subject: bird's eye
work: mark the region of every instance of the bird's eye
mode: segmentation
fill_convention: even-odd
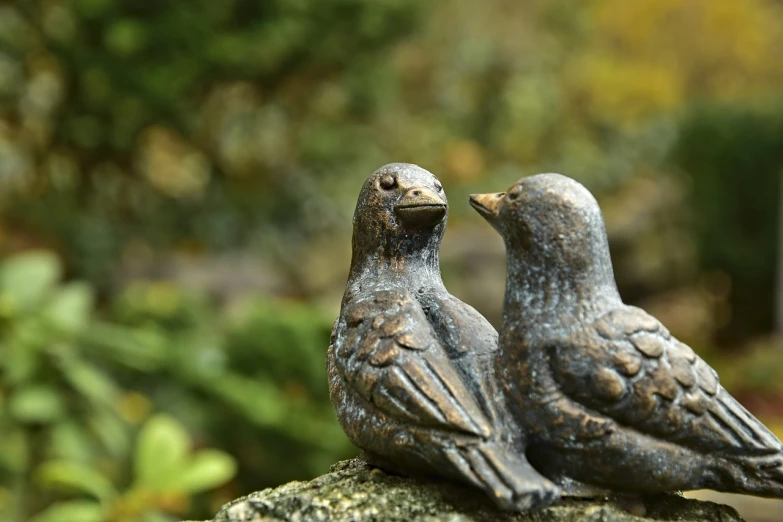
[[[513,201],[519,198],[519,194],[520,195],[518,191],[512,191],[514,192],[510,192],[507,194],[507,198],[512,201]]]
[[[397,180],[394,176],[390,175],[384,175],[380,180],[379,184],[381,188],[385,190],[389,190],[394,189],[397,185]]]
[[[437,192],[441,192],[443,189],[442,185],[439,183],[435,183],[435,185],[434,185]]]

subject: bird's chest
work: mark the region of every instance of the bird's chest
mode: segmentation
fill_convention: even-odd
[[[489,322],[474,309],[450,295],[441,295],[425,294],[419,296],[419,300],[429,321],[449,356],[453,360],[460,359],[466,356],[478,356],[495,353],[498,346],[498,337],[496,332]]]

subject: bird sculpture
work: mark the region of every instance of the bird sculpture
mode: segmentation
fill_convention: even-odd
[[[560,491],[554,484],[542,488],[539,476],[515,450],[510,435],[519,431],[505,427],[501,392],[495,384],[493,372],[497,350],[497,331],[474,309],[448,293],[442,281],[439,266],[439,249],[447,221],[447,200],[440,182],[429,172],[415,165],[397,163],[381,167],[362,186],[354,216],[351,266],[339,316],[334,327],[327,358],[330,396],[341,424],[351,441],[363,450],[370,463],[394,473],[450,477],[482,489],[502,508],[520,511],[536,503],[552,503]]]
[[[543,478],[542,489],[554,481],[565,494],[588,494],[592,491],[640,493],[668,492],[703,488],[772,497],[783,497],[783,456],[781,442],[721,386],[716,372],[643,309],[623,304],[615,282],[603,217],[594,196],[581,184],[560,174],[541,174],[520,180],[504,193],[471,195],[471,204],[503,237],[507,253],[507,280],[496,378],[501,382],[508,410],[523,431],[520,449]],[[529,503],[537,508],[547,504],[537,499]]]

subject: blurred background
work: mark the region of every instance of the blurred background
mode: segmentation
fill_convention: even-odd
[[[255,490],[324,473],[334,461],[358,454],[340,431],[327,397],[324,358],[349,266],[352,210],[362,181],[379,166],[393,161],[416,162],[441,178],[451,202],[450,223],[442,249],[444,278],[450,290],[499,325],[504,269],[502,241],[466,204],[470,192],[501,191],[522,176],[552,170],[578,179],[596,194],[604,209],[619,286],[626,301],[645,307],[719,370],[726,387],[781,436],[783,430],[783,296],[780,217],[783,162],[783,4],[780,0],[667,0],[424,2],[420,0],[0,0],[0,510],[0,519],[12,522],[156,522],[210,517],[222,503]],[[739,499],[748,522],[776,521],[781,505]]]

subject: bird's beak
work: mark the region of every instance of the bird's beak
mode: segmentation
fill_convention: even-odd
[[[499,212],[500,204],[506,192],[497,193],[475,194],[470,195],[470,205],[495,228],[497,228],[499,221]]]
[[[445,201],[431,189],[424,187],[415,187],[410,189],[400,198],[395,207],[395,212],[400,219],[405,225],[417,228],[433,226],[441,221],[447,210],[447,205]]]

